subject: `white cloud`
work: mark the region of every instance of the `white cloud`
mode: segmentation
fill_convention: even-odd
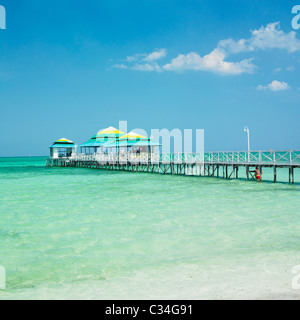
[[[283,70],[279,67],[275,69],[274,72],[277,73],[282,71]]]
[[[126,59],[127,62],[132,62],[137,61],[145,57],[147,55],[145,54],[136,54],[132,56],[127,56]]]
[[[296,32],[292,31],[288,33],[286,33],[280,29],[280,23],[278,22],[268,24],[266,27],[263,26],[259,29],[251,32],[251,37],[248,39],[243,39],[236,41],[230,38],[219,42],[218,47],[230,53],[237,53],[257,50],[278,49],[284,49],[289,52],[293,52],[300,51],[300,41],[296,37]]]
[[[294,71],[295,69],[295,67],[294,66],[290,66],[286,68],[286,71]]]
[[[112,67],[123,69],[130,69],[140,71],[157,71],[157,72],[161,71],[161,67],[158,65],[156,61],[161,59],[165,57],[167,54],[167,50],[165,49],[156,49],[156,50],[149,54],[143,53],[136,54],[132,56],[127,56],[126,60],[127,64],[117,64]]]
[[[286,82],[282,82],[275,80],[266,86],[260,85],[256,88],[259,90],[263,90],[268,89],[272,91],[283,91],[289,89],[289,87],[287,83]]]
[[[225,52],[234,54],[237,53],[244,52],[253,51],[253,49],[250,49],[248,45],[247,40],[243,39],[236,41],[230,38],[228,39],[219,41],[218,46],[219,49]]]
[[[288,33],[286,33],[280,29],[280,22],[271,23],[264,27],[263,26],[258,30],[254,30],[252,33],[252,37],[250,40],[250,47],[264,50],[269,49],[284,49],[290,52],[300,51],[300,41],[296,37],[296,32],[292,31]]]
[[[128,66],[124,64],[117,64],[113,66],[114,68],[127,69],[128,69]]]
[[[147,63],[145,64],[136,64],[132,67],[131,68],[131,69],[141,71],[157,71],[157,72],[161,71],[161,69],[157,63]]]
[[[256,66],[251,63],[251,59],[246,59],[239,62],[229,62],[225,61],[225,56],[224,52],[220,51],[219,49],[215,49],[209,54],[203,57],[194,52],[189,53],[185,55],[182,54],[173,59],[170,63],[163,66],[163,69],[169,71],[199,70],[207,71],[211,71],[216,73],[237,75],[244,73],[252,73]]]
[[[275,69],[274,68],[274,73],[276,73],[284,71],[291,72],[295,70],[295,67],[293,66],[289,66],[283,69],[279,67]]]
[[[158,60],[164,58],[167,54],[167,50],[165,49],[160,49],[158,50],[153,52],[147,55],[144,59],[144,60],[149,62]]]

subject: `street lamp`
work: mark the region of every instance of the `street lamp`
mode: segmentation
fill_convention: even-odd
[[[245,133],[246,131],[248,138],[248,162],[250,162],[250,131],[248,127],[245,127],[244,130]]]

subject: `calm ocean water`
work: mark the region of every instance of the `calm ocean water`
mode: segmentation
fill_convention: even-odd
[[[300,263],[300,185],[247,182],[240,180],[224,180],[220,179],[117,172],[75,168],[45,168],[45,158],[0,158],[0,264],[6,268],[7,290],[0,290],[0,299],[72,299],[76,298],[91,299],[167,299],[300,298],[300,290],[292,289],[292,268]],[[280,180],[287,181],[287,172],[281,169],[279,176]],[[263,178],[272,180],[271,172],[266,171]],[[299,171],[295,177],[299,181]]]

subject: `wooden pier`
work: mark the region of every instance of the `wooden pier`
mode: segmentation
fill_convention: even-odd
[[[47,166],[70,167],[74,167],[100,169],[122,171],[152,173],[178,175],[216,177],[226,179],[239,179],[239,174],[243,169],[247,180],[256,180],[254,171],[257,167],[261,173],[265,167],[273,169],[273,180],[275,184],[278,180],[276,171],[280,168],[288,169],[289,182],[295,184],[295,169],[300,167],[300,151],[270,151],[266,152],[260,151],[256,152],[210,152],[202,154],[198,153],[174,154],[124,154],[120,155],[116,154],[94,154],[90,155],[84,154],[74,154],[70,157],[66,158],[48,158],[46,164]]]

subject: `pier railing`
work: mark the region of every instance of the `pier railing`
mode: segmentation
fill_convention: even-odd
[[[80,161],[95,161],[103,163],[137,163],[168,163],[179,164],[183,163],[188,164],[229,164],[262,165],[293,165],[300,166],[300,151],[253,151],[251,152],[216,152],[196,153],[169,153],[171,154],[141,153],[139,154],[133,153],[113,154],[115,153],[107,154],[104,153],[100,154],[79,154],[77,153],[68,158],[69,160]]]
[[[115,154],[74,154],[68,159],[76,161],[92,161],[114,163],[125,163],[129,162],[134,163],[169,163],[203,163],[204,159],[204,155],[197,153],[173,154],[159,154],[151,153],[153,154],[145,153],[135,154],[129,153],[119,154]]]
[[[135,163],[133,162],[148,163],[149,161],[154,162],[159,162],[160,160],[160,155],[158,154],[150,154],[146,153],[136,154],[127,153],[121,154],[120,155],[112,153],[113,154],[99,154],[95,153],[97,154],[73,154],[71,158],[70,157],[71,160],[80,161],[95,161],[100,162],[117,163],[125,163],[130,162]]]
[[[255,164],[268,165],[300,165],[300,151],[255,151],[253,152],[211,152],[205,153],[204,158],[204,163],[213,163],[226,164],[230,163],[237,164],[250,164],[257,165]]]

